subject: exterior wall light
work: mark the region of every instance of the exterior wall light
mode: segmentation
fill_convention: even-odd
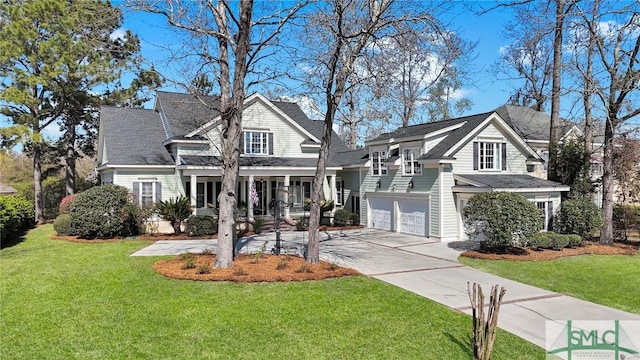
[[[380,188],[381,187],[381,183],[379,179],[376,183],[376,188]]]
[[[408,184],[408,187],[412,189],[413,187],[414,189],[414,184],[413,179],[411,179]]]

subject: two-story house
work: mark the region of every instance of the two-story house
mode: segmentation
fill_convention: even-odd
[[[560,205],[561,193],[570,189],[566,186],[532,176],[537,166],[543,162],[539,154],[530,146],[494,111],[455,119],[406,127],[382,135],[368,142],[369,158],[359,175],[362,179],[359,191],[362,201],[361,221],[369,227],[430,237],[443,241],[465,239],[462,210],[471,196],[479,192],[496,191],[508,191],[517,192],[534,202],[542,211],[546,228],[555,208]]]
[[[334,132],[323,192],[324,198],[334,200],[337,206],[360,214],[361,223],[374,228],[429,237],[443,241],[463,239],[462,209],[472,194],[494,190],[519,192],[538,205],[547,223],[554,209],[559,206],[561,192],[570,190],[564,185],[531,176],[537,166],[544,162],[539,154],[494,111],[471,116],[401,128],[371,140],[363,150],[350,151]],[[221,186],[220,127],[216,97],[158,92],[153,110],[103,107],[101,111],[97,167],[102,183],[112,183],[128,187],[142,205],[181,195],[188,196],[196,214],[208,214],[216,205]],[[247,204],[248,214],[269,214],[276,198],[288,204],[283,215],[288,216],[303,212],[304,200],[310,196],[312,178],[315,174],[323,123],[310,120],[296,103],[270,101],[258,93],[245,100],[238,187],[239,201]]]

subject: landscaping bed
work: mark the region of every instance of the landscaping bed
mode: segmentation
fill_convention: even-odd
[[[186,256],[191,259],[193,268],[185,269],[185,254],[172,259],[159,261],[154,264],[155,271],[166,277],[178,279],[205,281],[259,282],[280,282],[318,280],[338,277],[359,275],[360,273],[352,269],[345,268],[323,261],[313,264],[308,264],[305,259],[297,256],[287,255],[253,254],[242,254],[235,257],[233,268],[217,269],[211,267],[215,261],[215,254],[191,254]],[[204,270],[210,273],[198,273]]]
[[[477,259],[498,260],[531,261],[541,261],[571,256],[592,254],[603,255],[635,255],[640,247],[640,241],[630,241],[625,243],[616,243],[612,246],[601,245],[596,242],[584,242],[583,246],[558,250],[547,249],[537,250],[527,248],[515,247],[505,248],[501,253],[492,253],[481,250],[472,250],[461,253],[460,256]]]

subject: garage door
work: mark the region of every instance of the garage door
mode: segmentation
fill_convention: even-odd
[[[388,231],[393,230],[393,201],[390,199],[380,199],[370,198],[369,201],[370,212],[371,216],[370,221],[370,227],[377,229],[388,230]]]
[[[427,236],[428,232],[427,220],[428,218],[428,201],[426,200],[419,201],[415,200],[399,200],[398,205],[400,214],[400,227],[399,231],[403,233],[423,236]]]

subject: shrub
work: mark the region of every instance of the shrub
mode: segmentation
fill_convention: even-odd
[[[262,218],[256,218],[250,223],[252,224],[254,233],[259,234],[262,232],[265,226],[266,221]]]
[[[181,268],[182,270],[193,269],[196,267],[196,260],[194,256],[190,253],[184,253],[179,256],[179,257],[183,262],[183,264]]]
[[[352,217],[352,213],[348,211],[343,209],[340,209],[335,211],[334,218],[334,225],[339,226],[345,226],[350,224],[351,222]]]
[[[196,274],[209,274],[211,271],[211,266],[208,264],[202,264],[197,267]]]
[[[98,238],[109,238],[117,236],[122,236],[137,235],[138,233],[129,225],[131,221],[135,221],[135,214],[131,214],[133,206],[126,207],[129,202],[129,193],[127,189],[123,187],[109,184],[92,188],[77,195],[70,208],[71,231],[78,236],[89,239]]]
[[[640,205],[627,205],[615,204],[613,210],[613,221],[616,228],[620,230],[620,238],[623,240],[627,240],[629,231],[635,227],[640,225]]]
[[[576,234],[584,238],[588,237],[596,230],[602,227],[603,223],[603,216],[600,208],[588,198],[584,197],[580,197],[564,201],[554,217],[554,230],[564,234]]]
[[[20,196],[6,196],[0,195],[0,238],[4,239],[16,236],[20,232],[29,228],[35,223],[35,217],[34,204],[30,201]]]
[[[61,201],[59,207],[59,214],[69,214],[70,210],[70,207],[74,200],[77,195],[78,194],[72,194],[64,197]]]
[[[189,198],[182,196],[174,198],[170,198],[166,201],[159,201],[156,205],[159,215],[166,220],[170,222],[176,234],[181,234],[181,226],[184,221],[191,216],[192,212]]]
[[[188,235],[193,237],[197,236],[212,235],[217,233],[217,224],[216,219],[210,216],[195,215],[188,218],[186,222],[186,226],[185,230]]]
[[[309,264],[305,262],[306,263],[301,264],[301,266],[294,272],[299,273],[312,273],[312,270]]]
[[[288,265],[288,263],[285,259],[281,259],[276,266],[276,270],[281,270],[285,269]]]
[[[468,235],[483,234],[486,239],[484,246],[489,249],[494,249],[518,245],[524,245],[527,239],[531,239],[542,226],[542,222],[539,211],[534,204],[518,194],[507,192],[490,192],[473,195],[464,209],[465,225]]]
[[[297,220],[295,224],[297,232],[298,231],[305,231],[307,230],[308,222],[308,218],[302,218],[298,220]]]
[[[70,215],[65,213],[64,213],[60,215],[54,220],[53,225],[54,229],[58,235],[65,236],[74,234],[73,233],[71,227]]]
[[[564,248],[578,246],[582,244],[582,239],[579,235],[573,234],[560,234],[552,232],[541,232],[535,234],[530,240],[528,244],[529,248],[540,249],[549,249],[560,250]]]
[[[350,217],[352,225],[356,225],[354,226],[360,225],[360,215],[356,213],[351,213]]]

